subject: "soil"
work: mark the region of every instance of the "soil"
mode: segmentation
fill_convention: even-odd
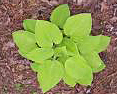
[[[30,65],[32,62],[22,57],[18,54],[18,49],[14,43],[12,37],[11,33],[17,31],[15,30],[23,29],[22,25],[22,21],[25,19],[39,19],[48,20],[50,16],[51,10],[57,6],[57,5],[65,3],[69,4],[72,15],[80,13],[91,13],[93,22],[92,29],[92,35],[97,35],[101,33],[105,34],[103,35],[111,36],[111,42],[106,51],[100,53],[100,56],[105,63],[106,64],[106,68],[101,72],[96,74],[94,74],[94,79],[92,84],[91,87],[87,87],[76,84],[75,88],[71,88],[62,81],[52,89],[45,94],[117,94],[117,1],[115,0],[0,0],[0,94],[43,94],[39,85],[37,81],[36,74],[31,70]]]

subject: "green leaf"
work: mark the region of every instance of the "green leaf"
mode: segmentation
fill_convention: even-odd
[[[80,51],[80,52],[87,61],[91,68],[92,68],[93,72],[98,72],[105,68],[105,65],[104,65],[102,60],[100,58],[98,54],[98,53],[102,51],[106,48],[109,43],[110,38],[105,36],[99,35],[101,36],[88,36],[83,38],[82,42],[78,43],[78,47]]]
[[[99,52],[97,53],[104,51],[106,49],[110,42],[110,37],[106,36],[100,36],[100,41],[96,50],[96,52]]]
[[[25,30],[30,32],[35,33],[35,29],[36,23],[37,20],[32,20],[28,19],[23,21],[23,26]]]
[[[48,91],[48,90],[52,88],[58,83],[59,83],[59,82],[61,79],[62,77],[63,79],[64,71],[63,67],[61,63],[55,60],[51,61],[52,60],[46,60],[46,62],[45,60],[41,66],[40,65],[38,76],[38,80],[40,84],[41,88],[42,88],[44,93]]]
[[[82,35],[89,35],[91,31],[91,26],[92,22],[91,18],[91,14],[87,13],[89,14],[82,13],[84,14],[79,14],[72,16],[68,18],[66,23],[64,27],[66,34],[69,35],[73,34],[74,32],[78,32]],[[73,28],[74,27],[76,28]]]
[[[55,24],[61,28],[63,28],[64,25],[67,19],[70,15],[70,13],[69,6],[66,4],[62,4],[64,5],[60,5],[55,9],[53,11],[50,18],[51,22]]]
[[[80,51],[82,54],[89,53],[90,53],[95,50],[99,48],[98,47],[100,40],[100,36],[88,36],[83,38],[82,42],[78,43],[78,47]]]
[[[97,72],[99,68],[103,63],[103,62],[100,58],[98,54],[99,53],[92,51],[94,52],[91,52],[87,54],[83,54],[83,56],[87,62],[90,67],[92,68],[93,72]]]
[[[41,20],[37,21],[37,23],[35,29],[35,34],[37,35],[35,35],[38,45],[42,47],[52,47],[53,45],[53,43],[58,44],[62,41],[63,35],[62,37],[62,33],[57,26],[47,21]]]
[[[60,46],[66,46],[67,51],[69,56],[73,56],[74,55],[79,54],[77,46],[71,39],[67,38],[64,37],[62,42],[61,42]]]
[[[88,36],[90,34],[91,30],[92,22],[91,18],[91,14],[77,14],[77,15],[69,17],[66,22],[64,26],[64,33],[68,36],[69,36],[74,39],[75,38],[79,39],[77,41],[81,39],[79,38],[85,37],[83,36]]]
[[[71,77],[67,74],[65,74],[64,79],[63,77],[64,82],[72,87],[74,87],[76,83],[76,80]]]
[[[24,32],[18,31],[20,32],[15,32],[12,34],[13,36],[14,41],[19,48],[21,53],[26,54],[32,50],[37,47],[35,38],[34,34],[26,31]]]
[[[37,48],[33,50],[27,54],[26,55],[27,58],[33,61],[37,61],[37,62],[45,60],[51,58],[53,55],[54,54],[53,49],[49,48]]]
[[[84,59],[83,57],[79,56],[73,56],[75,57],[71,57],[66,61],[65,66],[66,73],[73,78],[76,79],[79,84],[86,85],[91,85],[91,83],[93,78],[92,69],[85,63],[87,63]]]
[[[78,43],[78,47],[80,51],[82,54],[87,53],[91,53],[89,52],[96,51],[98,53],[105,50],[108,45],[110,41],[110,37],[99,35],[101,36],[88,36],[83,38],[82,41],[83,42]]]

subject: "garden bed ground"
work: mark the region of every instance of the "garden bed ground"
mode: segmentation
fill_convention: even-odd
[[[41,90],[38,86],[36,75],[31,69],[30,66],[31,61],[27,60],[19,55],[16,47],[13,41],[11,34],[13,32],[16,30],[22,29],[22,21],[25,19],[43,19],[48,20],[48,19],[53,8],[57,5],[61,3],[68,3],[73,16],[73,14],[88,12],[91,12],[92,14],[93,23],[92,28],[92,35],[97,35],[101,33],[101,30],[103,30],[103,34],[106,35],[111,36],[111,42],[109,46],[106,51],[100,53],[100,55],[102,59],[105,63],[106,65],[106,69],[101,72],[94,75],[94,80],[91,87],[86,87],[78,85],[75,86],[75,88],[71,88],[65,84],[61,81],[57,86],[46,93],[47,94],[117,94],[117,4],[116,0],[0,0],[0,94],[43,94]],[[84,1],[82,2],[80,4],[80,1]]]

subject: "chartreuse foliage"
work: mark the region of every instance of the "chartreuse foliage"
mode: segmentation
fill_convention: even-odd
[[[91,14],[86,13],[84,14],[78,14],[70,17],[70,13],[68,5],[64,4],[59,6],[52,12],[50,19],[50,23],[49,21],[39,20],[24,20],[23,25],[25,30],[21,30],[13,33],[13,37],[14,41],[18,47],[19,49],[19,53],[24,57],[30,60],[34,61],[35,62],[31,64],[31,68],[36,72],[37,72],[37,77],[41,88],[42,88],[43,92],[46,92],[55,86],[62,79],[63,79],[65,83],[73,87],[78,83],[78,84],[85,85],[91,85],[93,78],[93,73],[95,73],[101,71],[105,68],[105,66],[103,62],[100,58],[98,54],[106,49],[110,41],[110,37],[104,36],[103,35],[93,36],[90,35],[91,31],[92,20],[91,19]]]

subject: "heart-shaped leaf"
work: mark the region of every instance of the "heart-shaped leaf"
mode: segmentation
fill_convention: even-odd
[[[106,49],[110,42],[110,37],[106,36],[100,36],[100,41],[97,47],[96,52],[99,52],[97,53],[104,51]]]
[[[67,19],[70,15],[70,11],[68,5],[66,4],[64,4],[59,6],[54,10],[53,11],[50,18],[51,22],[55,24],[61,28],[63,28],[64,25]]]
[[[40,65],[38,76],[38,80],[42,89],[44,93],[56,85],[61,79],[62,77],[63,79],[64,71],[63,67],[61,63],[55,60],[51,61],[52,60],[46,60],[46,62],[45,60],[41,66]]]
[[[35,38],[34,34],[26,31],[24,32],[18,31],[20,32],[15,32],[12,34],[13,36],[14,41],[19,48],[21,52],[21,53],[26,54],[32,50],[37,47]]]
[[[87,53],[91,53],[89,52],[96,51],[98,53],[105,50],[108,45],[110,41],[110,37],[99,35],[101,36],[88,36],[83,38],[82,41],[83,42],[77,43],[78,45],[78,47],[80,51],[82,54]]]
[[[33,50],[27,54],[26,55],[27,58],[33,61],[37,61],[37,62],[45,60],[51,58],[53,55],[54,54],[53,49],[49,48],[37,48]]]
[[[28,19],[23,21],[23,26],[25,30],[30,32],[35,33],[35,29],[36,23],[37,20],[32,20]]]
[[[66,22],[64,26],[64,33],[68,36],[69,36],[73,39],[78,39],[73,41],[79,41],[80,39],[81,38],[90,34],[91,30],[92,21],[91,20],[91,14],[77,14],[77,15],[69,17]]]
[[[61,32],[57,26],[47,21],[41,20],[37,21],[37,23],[35,29],[36,39],[39,46],[44,47],[52,47],[53,45],[53,43],[58,44],[61,42],[63,37]]]
[[[84,37],[82,41],[83,42],[78,43],[78,47],[80,51],[82,54],[86,53],[90,53],[95,50],[99,48],[96,47],[98,47],[100,40],[100,36],[86,36],[88,37]]]
[[[90,54],[83,54],[83,56],[85,59],[86,60],[87,60],[88,65],[92,68],[93,72],[96,72],[100,70],[100,66],[105,67],[101,65],[103,64],[103,62],[100,58],[98,54],[99,53],[97,53],[93,51],[93,52],[88,53]],[[101,69],[103,69],[102,67]]]
[[[79,56],[73,56],[75,57],[70,57],[67,61],[66,59],[65,65],[65,69],[67,74],[73,78],[76,79],[79,84],[87,85],[91,85],[92,79],[93,79],[92,70],[87,64],[87,63],[84,59],[83,57]]]

